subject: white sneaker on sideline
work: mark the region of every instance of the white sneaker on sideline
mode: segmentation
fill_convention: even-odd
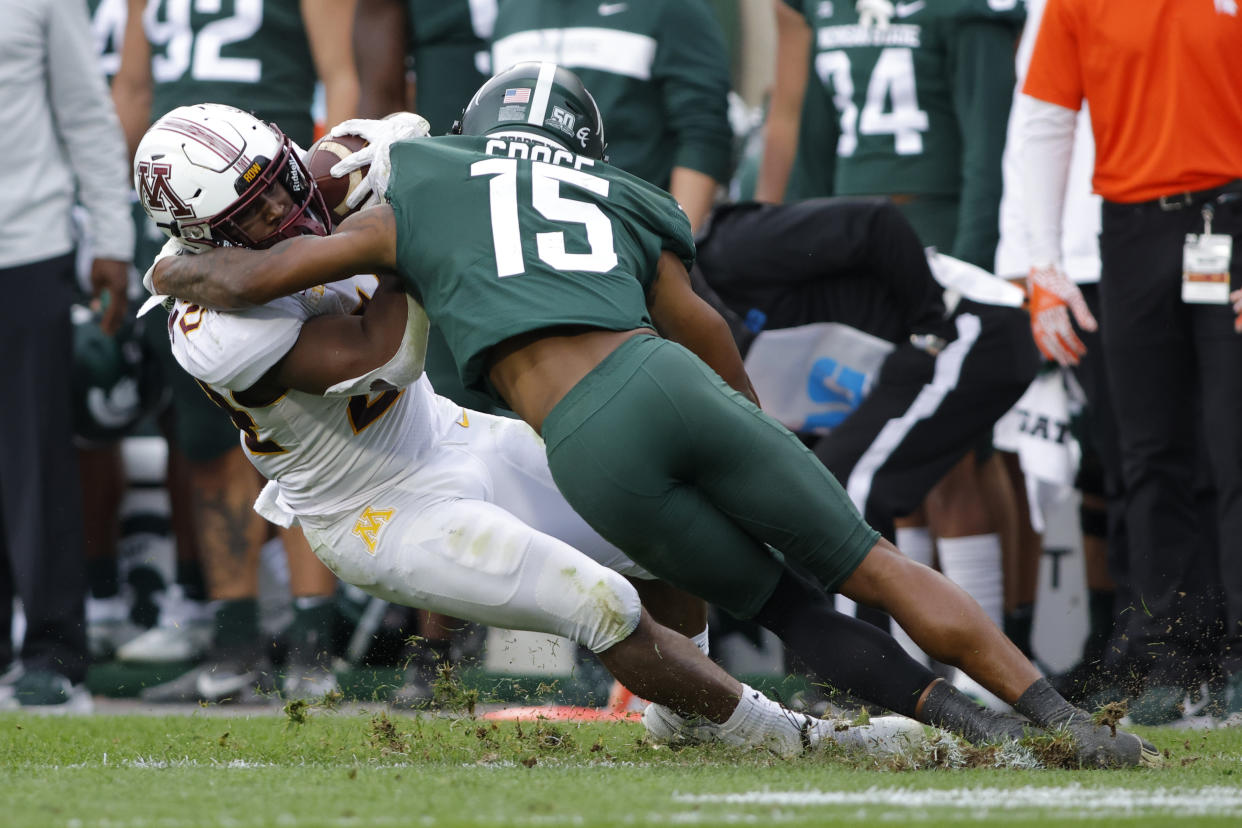
[[[205,655],[212,642],[214,633],[214,613],[207,603],[186,599],[180,585],[174,584],[154,598],[161,608],[158,624],[117,649],[116,656],[119,661],[143,663],[166,663],[199,660]]]
[[[130,615],[131,605],[126,598],[119,594],[105,598],[97,598],[88,596],[86,602],[86,616],[88,647],[93,660],[99,661],[111,659],[119,648],[143,633],[146,629],[132,622]]]

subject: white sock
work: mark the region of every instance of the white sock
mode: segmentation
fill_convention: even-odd
[[[925,565],[931,566],[934,552],[934,541],[928,528],[924,526],[898,527],[896,531],[896,546],[907,557]],[[931,659],[894,620],[891,625],[893,636],[911,658],[926,667],[930,665]]]
[[[946,576],[964,589],[985,611],[998,626],[1002,624],[1003,601],[1001,542],[999,534],[992,533],[956,538],[941,538],[938,542],[941,570]]]
[[[709,656],[709,628],[705,627],[702,632],[689,638],[700,650],[705,656]]]
[[[728,720],[718,726],[717,735],[720,740],[735,746],[765,747],[782,756],[795,756],[801,754],[804,749],[801,726],[805,716],[789,711],[746,684],[742,684],[742,693],[737,707]]]

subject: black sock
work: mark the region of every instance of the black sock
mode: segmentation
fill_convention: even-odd
[[[1027,735],[1027,725],[1017,718],[996,713],[981,706],[955,688],[949,682],[941,680],[928,693],[917,720],[960,735],[974,744],[996,743],[1008,740],[1017,741]]]
[[[295,598],[293,602],[294,614],[293,619],[287,631],[288,643],[295,657],[311,660],[329,651],[337,618],[337,610],[331,596],[306,596]]]
[[[1024,691],[1014,704],[1014,709],[1041,727],[1054,727],[1066,723],[1080,712],[1054,689],[1046,678],[1040,678]]]
[[[1034,658],[1031,641],[1033,625],[1034,603],[1021,604],[1013,610],[1005,613],[1003,620],[1003,630],[1005,634],[1022,652],[1029,660]]]
[[[215,611],[215,645],[223,649],[239,649],[248,650],[259,649],[258,644],[260,636],[258,613],[258,600],[254,598],[219,601]]]
[[[115,597],[119,592],[118,561],[114,558],[104,557],[100,558],[88,558],[86,562],[87,580],[91,597],[100,599]]]
[[[184,597],[189,600],[198,601],[205,601],[207,597],[203,572],[200,562],[195,558],[186,559],[178,558],[176,562],[175,581],[181,586]]]
[[[819,680],[868,702],[900,714],[913,717],[919,697],[937,676],[909,657],[891,636],[872,625],[835,611],[830,596],[787,570],[771,596],[754,620],[774,633],[795,652]]]

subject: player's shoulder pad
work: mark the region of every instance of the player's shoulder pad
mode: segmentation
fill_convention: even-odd
[[[618,173],[624,184],[625,201],[629,202],[629,217],[638,220],[650,231],[660,236],[662,248],[672,251],[682,259],[687,269],[691,268],[696,256],[694,239],[689,220],[678,202],[666,191],[628,173],[613,167]],[[612,198],[616,204],[618,193],[614,191]]]
[[[945,5],[944,15],[960,22],[989,21],[1011,26],[1019,30],[1026,18],[1026,0],[935,0],[928,5]]]
[[[306,319],[324,314],[353,313],[360,309],[375,291],[375,276],[356,276],[348,279],[280,298],[259,307],[229,312],[209,310],[178,300],[169,316],[173,330],[173,356],[182,368],[202,381],[234,391],[242,391],[253,385],[294,347]]]
[[[285,355],[297,340],[304,322],[316,313],[316,306],[323,301],[311,290],[295,296],[283,297],[258,307],[240,311],[225,312],[210,310],[178,300],[170,314],[172,354],[182,368],[200,381],[239,392],[253,385]]]

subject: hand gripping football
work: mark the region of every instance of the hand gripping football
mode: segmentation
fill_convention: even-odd
[[[335,137],[325,136],[314,143],[307,154],[307,167],[310,175],[321,192],[332,215],[334,223],[338,223],[355,211],[347,206],[346,201],[350,195],[363,181],[370,167],[363,167],[339,178],[332,177],[330,170],[335,164],[368,145],[367,141],[357,135],[343,135]]]

